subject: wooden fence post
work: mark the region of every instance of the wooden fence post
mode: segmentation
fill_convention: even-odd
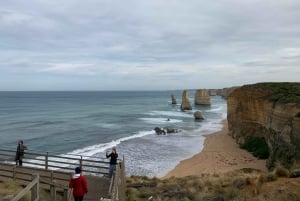
[[[16,167],[13,167],[13,179],[15,182],[16,178]]]
[[[79,157],[81,157],[79,163],[80,168],[82,169],[82,159],[83,161],[82,156]]]
[[[39,200],[39,176],[40,178],[39,174],[34,173],[33,175],[32,173],[32,180],[36,179],[37,177],[38,182],[32,187],[31,192],[31,201],[35,201]]]
[[[50,180],[51,180],[50,184],[51,182],[50,187],[50,195],[52,200],[56,200],[56,186],[54,185],[55,179],[54,181],[54,176],[53,171],[51,171]]]
[[[45,169],[48,170],[48,151],[45,156]]]

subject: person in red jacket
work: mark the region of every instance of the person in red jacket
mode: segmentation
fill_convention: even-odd
[[[76,167],[75,169],[75,173],[70,180],[69,185],[69,187],[73,189],[73,193],[74,199],[76,201],[82,201],[84,196],[88,191],[87,183],[86,179],[81,173],[81,169],[80,167]]]

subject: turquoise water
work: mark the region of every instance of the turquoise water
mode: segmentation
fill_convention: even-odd
[[[193,111],[181,112],[180,107],[182,91],[124,91],[120,92],[112,91],[101,91],[97,92],[0,92],[0,133],[1,137],[0,148],[15,148],[19,139],[23,139],[29,150],[45,152],[47,151],[59,154],[79,154],[85,156],[104,156],[105,151],[116,145],[120,156],[126,159],[126,171],[128,175],[135,174],[151,176],[162,176],[181,160],[191,156],[202,149],[203,143],[203,134],[210,133],[221,129],[221,121],[226,118],[226,101],[218,96],[211,97],[212,106],[193,106]],[[160,136],[155,135],[153,130],[156,126],[180,129],[182,132],[170,135]],[[202,122],[195,121],[192,114],[197,110],[201,110],[205,118]],[[176,96],[178,105],[171,105],[171,93]],[[190,90],[190,99],[193,103],[194,91]]]

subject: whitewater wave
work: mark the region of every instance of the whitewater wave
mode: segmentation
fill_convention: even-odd
[[[224,106],[226,105],[221,105],[218,107],[207,110],[207,112],[216,112],[223,111],[224,110]]]
[[[167,116],[183,117],[191,117],[189,113],[187,112],[182,112],[179,110],[175,111],[152,111],[148,113],[145,113],[152,116],[155,116],[160,115]]]
[[[151,124],[159,124],[174,123],[179,123],[183,121],[181,120],[176,119],[160,118],[138,118],[141,120]]]
[[[150,130],[152,131],[141,131],[136,134],[111,141],[111,142],[93,145],[79,149],[77,149],[71,152],[67,153],[67,155],[81,155],[86,157],[90,157],[100,153],[102,153],[109,149],[110,149],[115,146],[116,146],[122,142],[137,138],[143,137],[147,135],[150,135],[155,133],[154,130]]]

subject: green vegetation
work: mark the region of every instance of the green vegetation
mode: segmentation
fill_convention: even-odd
[[[250,87],[258,89],[263,89],[272,92],[270,96],[268,97],[269,101],[273,102],[284,103],[282,104],[289,103],[293,103],[300,104],[300,83],[282,82],[278,83],[259,83],[252,85],[246,85],[246,87]]]
[[[2,199],[6,196],[15,196],[25,187],[12,180],[8,180],[6,181],[0,181],[0,200],[4,200]],[[41,200],[50,200],[50,193],[44,189],[40,188],[40,193],[39,191],[40,199]],[[19,200],[21,201],[30,201],[30,192],[28,192],[24,197]],[[63,200],[63,196],[58,194],[57,196],[57,200],[59,201]]]
[[[241,148],[246,150],[252,153],[253,155],[254,156],[260,159],[267,159],[269,156],[268,146],[264,138],[262,137],[254,137],[250,136],[246,138],[244,144],[241,144],[240,146]]]
[[[279,178],[278,177],[277,175],[273,173],[269,173],[266,178],[267,183],[268,182],[275,181]]]

